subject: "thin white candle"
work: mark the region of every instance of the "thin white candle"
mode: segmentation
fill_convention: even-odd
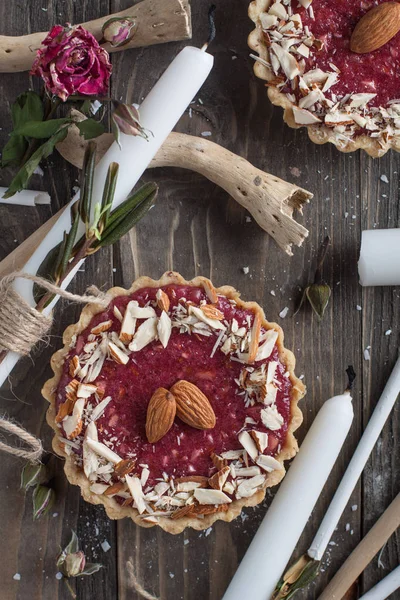
[[[335,529],[369,457],[386,422],[400,392],[400,357],[399,357],[388,381],[370,419],[329,507],[314,539],[308,551],[308,555],[315,560],[321,560],[323,555]]]
[[[23,190],[17,193],[10,198],[3,198],[3,196],[8,189],[4,187],[0,187],[0,204],[6,204],[35,207],[37,205],[50,204],[51,200],[50,196],[47,192],[28,190]]]
[[[140,107],[141,124],[150,132],[148,142],[144,138],[121,135],[121,150],[115,141],[95,169],[93,197],[101,198],[103,187],[110,162],[115,161],[120,164],[118,182],[114,199],[113,209],[122,203],[135,185],[191,101],[206,79],[213,65],[213,56],[195,47],[185,47],[177,56],[158,81]],[[70,202],[54,226],[41,243],[21,270],[31,274],[36,274],[39,267],[51,249],[61,241],[64,231],[69,231],[71,225],[69,207],[80,197],[78,192]],[[14,286],[16,290],[30,305],[35,306],[32,283],[23,279],[17,279]],[[20,357],[14,353],[8,353],[6,358],[0,365],[0,386]],[[61,287],[65,288],[77,270]],[[44,312],[48,313],[58,298]]]
[[[358,267],[361,286],[373,286],[400,285],[400,229],[382,229],[380,230],[371,230],[363,231],[362,234],[360,256]]]
[[[308,520],[325,483],[335,463],[350,428],[353,418],[353,410],[350,393],[346,392],[326,401],[317,415],[286,475],[277,493],[225,594],[222,600],[242,600],[249,597],[253,600],[266,600],[270,598],[287,564]]]
[[[359,600],[385,600],[395,591],[400,587],[400,565],[365,594],[361,596]]]

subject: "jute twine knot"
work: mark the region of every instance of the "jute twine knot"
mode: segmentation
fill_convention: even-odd
[[[32,435],[21,426],[3,417],[0,417],[0,428],[10,434],[16,437],[20,440],[27,446],[31,448],[31,450],[20,448],[22,447],[11,446],[0,440],[0,450],[17,457],[20,457],[28,460],[31,462],[38,462],[42,456],[43,450],[41,441]]]
[[[15,290],[12,285],[16,278],[23,278],[31,281],[50,292],[75,302],[84,303],[95,303],[107,307],[109,300],[106,295],[93,286],[89,289],[91,295],[79,295],[71,293],[40,277],[21,272],[14,272],[0,279],[0,351],[9,350],[25,356],[29,354],[33,347],[46,336],[52,325],[52,317],[44,314],[29,305]]]
[[[159,598],[153,595],[144,589],[144,588],[139,582],[136,576],[134,571],[133,560],[131,559],[127,561],[126,566],[128,574],[129,583],[131,587],[135,590],[137,594],[141,596],[147,600],[159,600]]]

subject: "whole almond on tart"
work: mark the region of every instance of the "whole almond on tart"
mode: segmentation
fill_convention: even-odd
[[[155,443],[161,439],[169,430],[173,424],[176,412],[176,402],[173,394],[164,388],[158,388],[154,393],[150,400],[147,410],[146,427],[146,434],[147,438],[150,443]]]
[[[180,380],[170,389],[175,398],[176,402],[176,413],[179,418],[190,426],[200,430],[214,428],[216,423],[216,418],[212,407],[208,399],[198,387],[188,381]]]
[[[363,16],[357,24],[352,34],[350,42],[350,48],[353,52],[361,54],[372,52],[378,49],[391,40],[400,30],[400,4],[396,2],[385,2],[374,7],[366,13]]]

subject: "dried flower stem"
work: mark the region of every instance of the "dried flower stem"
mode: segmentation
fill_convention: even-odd
[[[327,253],[330,242],[330,237],[326,236],[319,250],[317,260],[317,266],[314,277],[314,283],[320,283],[322,280],[322,270],[323,266]]]

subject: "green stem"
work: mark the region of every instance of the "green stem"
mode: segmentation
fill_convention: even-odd
[[[69,584],[69,580],[66,578],[64,578],[65,583],[71,595],[71,597],[75,600],[77,599],[77,596],[70,583]]]

